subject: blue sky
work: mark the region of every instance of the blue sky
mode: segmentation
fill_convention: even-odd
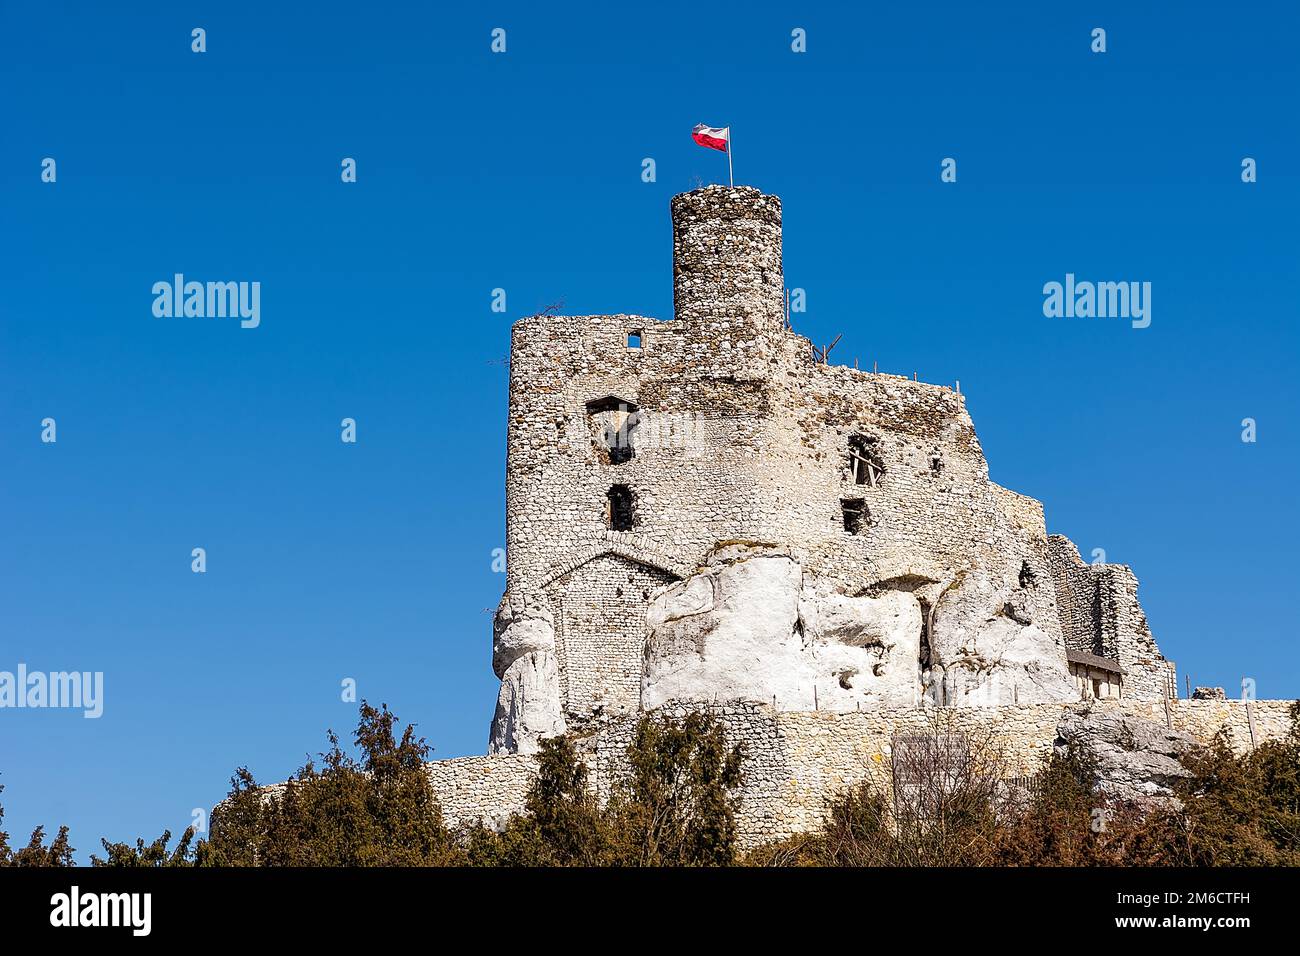
[[[104,671],[104,717],[57,710],[0,710],[0,780],[10,836],[67,822],[82,860],[100,838],[150,837],[219,800],[236,765],[277,781],[356,719],[339,697],[343,677],[420,728],[441,758],[483,752],[497,685],[490,668],[490,618],[504,584],[490,553],[502,544],[508,323],[562,298],[565,312],[671,315],[670,196],[726,175],[725,157],[690,142],[695,123],[733,126],[736,178],[784,199],[786,284],[808,290],[796,329],[820,342],[844,333],[834,357],[945,384],[960,379],[996,482],[1045,501],[1049,529],[1134,567],[1155,636],[1193,682],[1237,688],[1250,675],[1261,697],[1300,696],[1292,543],[1297,539],[1297,144],[1295,4],[934,4],[813,10],[801,3],[594,6],[559,13],[524,4],[463,13],[424,3],[400,13],[357,4],[166,3],[119,6],[11,3],[0,9],[0,224],[0,669]],[[1070,272],[1082,279],[1152,282],[1152,324],[1043,317],[1041,286]],[[151,286],[180,272],[193,279],[260,281],[261,322],[153,317]],[[339,441],[341,418],[357,419],[357,444]],[[40,442],[42,418],[57,419],[57,445]],[[958,160],[958,182],[940,183],[942,158]],[[1090,30],[1107,29],[1107,53],[1090,53]],[[341,158],[357,159],[358,182],[340,182]],[[207,549],[207,574],[190,573],[193,547]],[[1258,183],[1241,183],[1242,158],[1258,160]],[[191,53],[191,28],[207,29],[207,53]],[[507,30],[507,53],[489,52],[492,28]],[[57,183],[41,183],[42,158],[56,158]],[[1244,417],[1258,420],[1258,442],[1240,441]],[[489,310],[495,287],[507,290],[507,314]],[[793,28],[807,30],[807,53],[790,51]],[[643,158],[656,159],[657,182],[641,182]]]

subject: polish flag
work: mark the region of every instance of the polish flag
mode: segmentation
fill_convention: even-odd
[[[730,128],[713,128],[700,123],[694,129],[692,135],[695,142],[701,146],[725,152],[729,152]]]

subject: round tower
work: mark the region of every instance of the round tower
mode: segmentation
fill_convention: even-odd
[[[710,185],[672,198],[675,315],[678,320],[748,324],[755,332],[778,332],[784,328],[781,217],[781,200],[748,186],[732,187]]]

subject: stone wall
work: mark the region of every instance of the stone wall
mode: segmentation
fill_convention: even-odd
[[[1162,655],[1151,632],[1144,612],[1137,599],[1138,581],[1131,569],[1124,565],[1107,565],[1108,586],[1104,587],[1108,615],[1114,630],[1119,662],[1124,671],[1124,694],[1135,700],[1156,701],[1166,696],[1178,697],[1176,666]]]
[[[1138,581],[1127,565],[1084,563],[1072,541],[1063,536],[1053,534],[1049,539],[1049,556],[1058,614],[1067,647],[1099,656],[1117,663],[1122,671],[1122,695],[1131,699],[1158,701],[1165,696],[1177,696],[1177,683],[1174,665],[1160,653],[1137,598]]]
[[[426,767],[442,810],[444,821],[453,827],[480,822],[496,828],[511,815],[523,812],[527,791],[536,774],[536,763],[534,755],[516,754],[494,754],[496,755],[467,757],[429,762]]]
[[[653,590],[676,579],[671,573],[613,554],[604,554],[585,563],[546,586],[553,608],[564,708],[570,714],[623,714],[637,712],[639,705],[643,653],[646,637],[645,607]]]
[[[1056,591],[1058,614],[1067,647],[1114,660],[1117,654],[1112,639],[1108,647],[1101,625],[1101,611],[1098,575],[1083,561],[1075,545],[1064,535],[1052,535],[1049,539],[1049,551],[1053,583]]]
[[[710,332],[716,340],[745,343],[757,335],[779,334],[784,328],[784,295],[782,249],[782,209],[779,197],[764,195],[752,187],[718,187],[682,193],[672,198],[674,282],[674,311],[677,319]]]
[[[921,708],[841,713],[778,711],[763,706],[730,704],[697,708],[682,706],[666,708],[670,713],[704,708],[721,720],[730,741],[745,744],[745,780],[738,823],[740,842],[747,847],[818,827],[828,799],[869,778],[890,787],[892,742],[896,734],[932,729],[935,709]],[[521,808],[536,765],[530,756],[511,754],[431,762],[429,771],[449,824],[482,820],[490,824]],[[1208,742],[1223,727],[1233,748],[1242,753],[1254,743],[1286,736],[1291,700],[1252,701],[1228,700],[1171,700],[1167,717],[1164,702],[1099,701],[1091,706],[1134,714]],[[1062,716],[1085,705],[1042,704],[1022,707],[940,709],[946,726],[986,740],[1003,755],[1009,777],[1035,774],[1052,749]],[[583,747],[597,792],[605,796],[624,766],[623,755],[635,729],[635,717],[628,717],[585,739]]]

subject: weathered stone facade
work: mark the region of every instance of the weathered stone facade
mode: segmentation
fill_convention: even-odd
[[[1071,651],[1071,668],[1088,696],[1120,696],[1149,700],[1178,695],[1175,665],[1161,655],[1136,596],[1137,579],[1126,565],[1084,564],[1074,544],[1065,536],[1051,535],[1048,544],[1049,561],[1056,590],[1058,614],[1067,648]]]
[[[818,362],[808,340],[790,331],[784,310],[780,200],[749,187],[708,186],[672,199],[675,317],[667,322],[634,315],[534,316],[516,322],[512,334],[507,460],[507,589],[497,623],[498,644],[525,605],[550,627],[538,647],[536,633],[494,658],[503,683],[491,737],[492,752],[531,751],[545,733],[593,727],[671,698],[711,700],[728,688],[744,699],[798,710],[888,707],[923,699],[942,705],[997,706],[1069,701],[1092,695],[1158,701],[1177,687],[1136,603],[1136,580],[1126,566],[1084,566],[1066,539],[1047,536],[1041,503],[994,485],[962,396],[953,388]],[[781,609],[780,628],[769,618],[758,631],[742,609],[751,598]],[[741,617],[724,620],[716,610],[722,587],[742,590]]]

